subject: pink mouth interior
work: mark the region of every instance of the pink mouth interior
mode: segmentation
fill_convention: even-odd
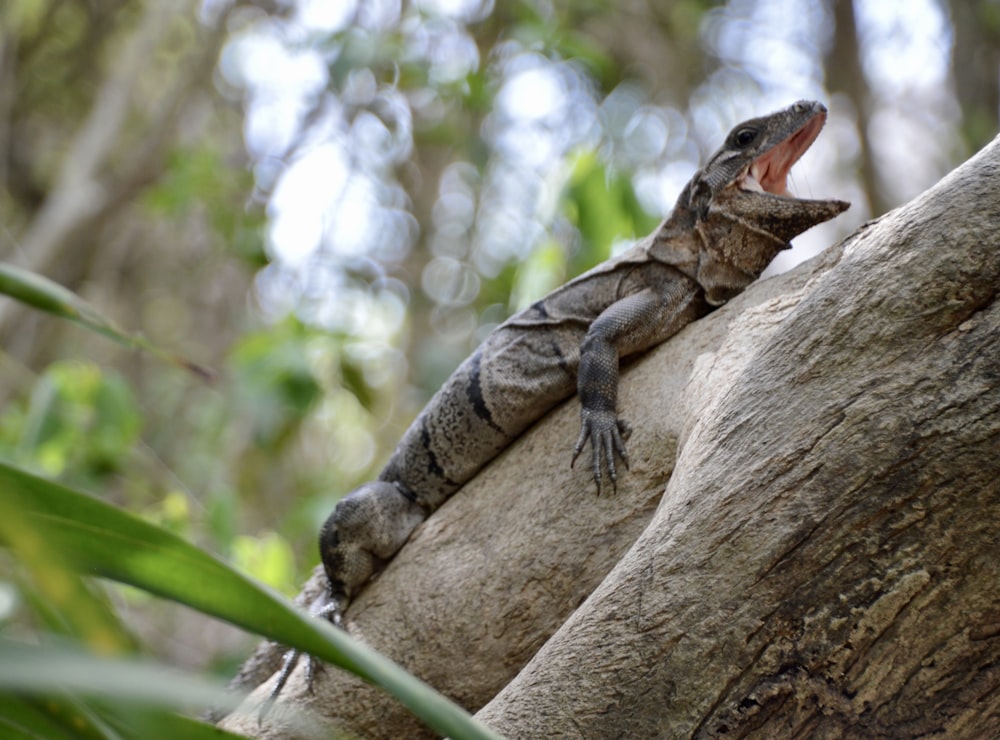
[[[762,191],[781,196],[793,197],[787,186],[787,177],[791,168],[811,145],[818,135],[825,121],[825,114],[819,113],[814,116],[797,131],[789,137],[752,162],[741,185],[746,190]]]

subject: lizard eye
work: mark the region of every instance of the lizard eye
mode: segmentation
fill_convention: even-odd
[[[751,144],[756,138],[757,132],[751,128],[742,128],[734,133],[734,143],[740,147],[745,147]]]

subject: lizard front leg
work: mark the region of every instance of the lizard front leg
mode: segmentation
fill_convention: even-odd
[[[666,339],[696,317],[696,292],[688,280],[678,275],[669,273],[658,289],[647,288],[614,302],[592,322],[582,343],[577,383],[581,407],[581,431],[573,451],[571,466],[590,440],[592,473],[600,492],[605,470],[614,487],[617,480],[616,457],[628,468],[628,459],[625,446],[630,427],[617,415],[617,402],[620,358],[646,349]]]
[[[578,379],[578,393],[581,405],[581,430],[573,451],[571,462],[572,467],[589,439],[590,440],[592,473],[599,491],[602,487],[603,467],[607,466],[608,476],[614,485],[617,479],[615,462],[616,454],[628,469],[628,459],[624,441],[628,432],[627,424],[617,416],[617,403],[619,354],[613,343],[601,332],[593,332],[592,326],[581,347],[581,358]]]
[[[581,408],[581,431],[574,448],[571,462],[572,466],[586,444],[590,440],[592,473],[599,491],[602,487],[604,466],[613,485],[617,482],[616,454],[628,468],[628,460],[624,440],[627,426],[617,415],[617,401],[619,374],[619,352],[617,343],[629,329],[634,316],[646,312],[655,307],[655,296],[647,290],[615,302],[592,323],[582,343],[577,385]]]

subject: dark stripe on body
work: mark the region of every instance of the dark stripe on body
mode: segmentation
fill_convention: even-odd
[[[421,445],[426,455],[428,472],[432,475],[437,477],[443,486],[455,489],[463,485],[464,481],[456,481],[451,478],[448,473],[440,463],[431,446],[432,437],[425,418],[421,425]],[[405,489],[412,496],[414,501],[421,505],[420,497],[410,489],[397,480],[393,480],[394,484]]]
[[[535,302],[535,303],[530,306],[530,310],[536,311],[541,318],[548,318],[549,314],[546,308],[544,303],[544,299]]]
[[[470,364],[468,384],[466,394],[476,415],[491,428],[502,435],[506,435],[503,429],[494,422],[492,414],[486,403],[483,393],[480,379],[481,367],[481,353],[478,349],[470,358]]]
[[[550,346],[553,354],[557,359],[559,368],[565,372],[570,377],[575,379],[574,374],[570,368],[569,363],[561,349],[557,340],[553,339],[550,342]]]
[[[426,454],[428,471],[439,478],[445,478],[445,472],[438,461],[436,456],[431,446],[432,437],[427,425],[426,419],[423,419],[421,425],[420,434],[421,444]]]

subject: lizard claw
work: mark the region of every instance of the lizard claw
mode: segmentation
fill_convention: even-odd
[[[331,595],[326,598],[325,602],[315,604],[311,610],[311,615],[325,619],[330,622],[336,627],[344,629],[342,613],[343,613],[343,599],[336,596]]]
[[[287,651],[284,655],[281,669],[274,687],[269,695],[260,708],[257,719],[259,728],[262,725],[264,720],[270,712],[274,705],[302,655],[302,651],[294,648]]]
[[[571,468],[575,467],[575,463],[587,440],[591,436],[591,432],[587,424],[582,424],[581,431],[573,450],[571,461]]]
[[[591,459],[592,473],[600,493],[602,489],[605,468],[614,490],[616,490],[617,473],[616,466],[616,455],[627,469],[630,467],[624,441],[629,435],[631,431],[627,423],[618,419],[614,412],[583,410],[582,412],[581,432],[574,447],[571,463],[572,468],[589,438],[591,445]]]
[[[304,654],[306,659],[306,682],[307,688],[311,693],[315,676],[322,670],[322,663],[309,654],[305,654],[299,649],[294,648],[287,651],[284,655],[281,669],[274,687],[258,712],[258,726],[260,726],[274,705],[300,659]],[[343,629],[343,621],[342,616],[344,599],[331,594],[326,594],[315,601],[310,610],[310,614],[315,617],[328,620],[336,627]]]

